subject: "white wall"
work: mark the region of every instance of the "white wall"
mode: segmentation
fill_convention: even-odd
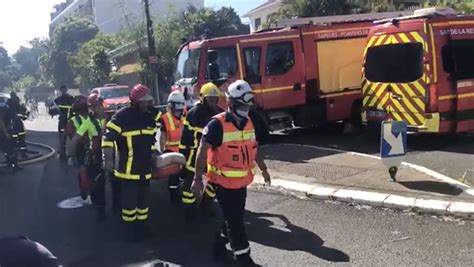
[[[144,9],[143,0],[92,0],[93,11],[95,19],[95,22],[101,31],[108,34],[116,33],[128,26],[123,14],[126,13],[131,25],[144,21]],[[165,18],[176,12],[183,10],[189,5],[193,5],[199,8],[204,8],[204,0],[149,0],[151,4],[150,11],[153,18]],[[53,28],[60,24],[67,17],[75,15],[75,10],[78,6],[87,2],[89,0],[76,0],[50,23]]]
[[[260,29],[256,29],[255,24],[255,20],[258,18],[262,19],[261,20],[261,25],[265,24],[269,15],[273,13],[277,13],[280,8],[283,4],[278,2],[261,9],[259,9],[250,13],[247,13],[247,17],[249,18],[250,22],[251,32],[254,32]]]
[[[119,32],[123,27],[128,27],[127,22],[124,17],[124,13],[126,14],[131,25],[144,21],[144,6],[142,0],[95,0],[95,21],[99,28],[102,32],[110,34]],[[153,18],[159,17],[164,18],[171,15],[171,12],[178,12],[186,8],[190,4],[191,4],[201,9],[204,5],[204,0],[150,0],[151,6],[150,11]]]

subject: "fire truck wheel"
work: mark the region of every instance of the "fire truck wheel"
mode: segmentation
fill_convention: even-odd
[[[328,123],[321,124],[320,127],[320,132],[324,134],[339,134],[343,133],[345,126],[346,123],[344,122],[326,122]]]

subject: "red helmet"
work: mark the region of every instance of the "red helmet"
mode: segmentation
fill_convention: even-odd
[[[132,102],[145,101],[152,101],[153,99],[153,97],[151,95],[151,90],[147,87],[141,84],[138,84],[134,86],[130,93],[130,99]]]
[[[88,105],[93,107],[102,105],[104,101],[98,94],[94,93],[88,97]]]

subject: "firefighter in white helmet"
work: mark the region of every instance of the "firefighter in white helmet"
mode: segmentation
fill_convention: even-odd
[[[204,129],[196,160],[196,170],[192,190],[196,196],[200,197],[204,190],[203,174],[207,171],[207,182],[214,186],[217,198],[222,210],[224,221],[221,231],[217,234],[214,246],[214,258],[227,262],[235,258],[240,266],[257,266],[250,256],[250,248],[245,229],[243,219],[248,185],[252,183],[255,174],[256,164],[259,167],[266,182],[270,183],[271,179],[264,161],[258,155],[258,144],[253,123],[248,115],[253,103],[254,97],[251,87],[246,81],[238,80],[229,86],[226,94],[229,107],[227,111],[214,116]],[[225,248],[230,246],[233,255],[229,255],[229,251]]]
[[[179,152],[179,146],[182,134],[185,111],[185,99],[183,95],[180,91],[174,91],[169,94],[168,101],[167,112],[162,115],[160,119],[161,128],[160,145],[161,152],[165,153],[168,152]],[[172,204],[178,204],[180,199],[179,190],[179,175],[174,175],[169,177],[169,181],[168,183],[170,195],[170,200]]]

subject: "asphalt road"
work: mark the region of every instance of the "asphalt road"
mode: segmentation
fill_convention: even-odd
[[[246,225],[256,261],[272,266],[325,266],[335,262],[342,265],[373,266],[474,266],[474,224],[470,222],[412,214],[383,209],[312,200],[286,192],[255,188],[249,194],[247,206]],[[215,219],[202,217],[196,224],[186,225],[183,221],[182,209],[169,206],[165,180],[152,183],[153,193],[150,222],[156,235],[143,243],[128,243],[123,240],[119,217],[110,215],[105,222],[100,223],[95,220],[94,210],[90,207],[75,209],[61,209],[56,206],[59,201],[78,195],[77,183],[74,170],[62,165],[55,158],[44,162],[27,166],[23,171],[13,176],[0,176],[0,235],[22,234],[41,242],[53,251],[65,266],[155,266],[143,264],[159,260],[186,266],[216,266],[210,256],[210,246],[218,224]],[[33,140],[54,145],[56,140],[55,132],[33,132],[28,135]]]
[[[405,161],[415,164],[423,166],[468,184],[474,187],[474,168],[472,163],[474,162],[474,134],[461,134],[459,135],[409,135],[408,140],[408,151]],[[378,155],[380,151],[380,131],[373,129],[367,129],[358,133],[338,134],[321,132],[317,127],[306,129],[298,129],[283,133],[279,133],[272,135],[272,142],[290,143],[294,143],[341,149],[362,153]]]

